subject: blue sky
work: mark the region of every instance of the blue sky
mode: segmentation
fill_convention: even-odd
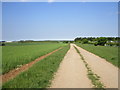
[[[2,40],[2,3],[0,1],[0,40]]]
[[[117,36],[118,34],[118,13],[117,15],[118,9],[118,3],[116,2],[85,2],[55,2],[51,3],[45,2],[10,2],[4,2],[2,5],[2,17],[3,21],[2,22],[3,26],[2,31],[2,39],[10,41],[11,40],[21,40],[25,39],[26,40],[30,39],[35,40],[62,40],[73,39],[77,37],[86,36]]]
[[[118,2],[120,0],[0,0],[3,2]]]

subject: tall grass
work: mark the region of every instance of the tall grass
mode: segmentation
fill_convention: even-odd
[[[75,44],[95,54],[105,59],[109,62],[116,66],[118,66],[118,47],[104,46],[96,46],[88,44],[77,44],[79,43]]]
[[[66,44],[49,43],[51,44],[46,43],[48,44],[33,45],[29,45],[15,46],[6,46],[2,47],[2,72],[3,74],[8,72],[10,70],[18,67],[31,61],[37,58],[50,52],[60,47],[65,45]]]
[[[57,70],[60,64],[60,63],[64,57],[69,48],[69,46],[66,46],[64,47],[58,51],[47,57],[33,65],[32,67],[27,70],[28,71],[23,72],[15,78],[14,79],[9,81],[3,85],[3,88],[45,88],[50,86],[52,78],[53,78],[54,74]]]

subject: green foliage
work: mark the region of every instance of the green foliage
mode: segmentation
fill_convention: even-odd
[[[77,45],[95,54],[103,58],[104,58],[109,62],[116,66],[118,66],[118,62],[119,64],[118,59],[118,47],[114,47],[106,46],[108,47],[104,46],[97,46],[97,47],[93,45],[87,44],[78,44],[77,42]]]
[[[75,40],[73,41],[85,44],[95,44],[93,45],[98,46],[99,45],[100,46],[104,46],[106,44],[111,46],[115,45],[113,46],[119,46],[118,42],[120,39],[119,37],[78,37],[80,38],[75,38]],[[112,42],[113,43],[108,43],[108,42]]]
[[[100,37],[99,39],[98,37],[97,44],[98,45],[104,46],[107,41],[108,40],[104,37]]]
[[[28,71],[23,72],[15,78],[11,80],[4,84],[3,83],[3,88],[45,88],[50,86],[51,82],[51,81],[53,78],[54,73],[56,72],[60,64],[60,63],[64,57],[66,53],[69,49],[69,45],[68,45],[64,47],[58,51],[47,57],[33,65],[32,67],[27,70]]]
[[[104,87],[103,84],[99,81],[99,77],[98,79],[92,71],[90,72],[88,72],[88,77],[92,82],[94,86],[94,88],[103,88]]]
[[[5,46],[5,41],[0,41],[0,46]]]
[[[81,42],[84,44],[88,44],[88,40],[86,39],[85,39]]]
[[[2,47],[2,69],[3,73],[2,71],[3,74],[7,72],[12,69],[17,68],[17,67],[27,63],[37,58],[50,52],[60,47],[65,45],[66,44],[52,43],[48,43],[46,44],[30,45],[24,45],[12,46],[8,46]]]
[[[119,46],[119,43],[117,42],[107,42],[106,45],[111,46]]]
[[[70,41],[63,41],[63,43],[68,43]]]

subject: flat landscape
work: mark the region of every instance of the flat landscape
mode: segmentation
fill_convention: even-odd
[[[19,45],[13,46],[15,45],[9,46],[4,46],[3,49],[3,74],[1,75],[3,79],[3,83],[2,87],[5,88],[117,88],[118,86],[118,69],[115,63],[115,67],[113,62],[109,62],[103,58],[100,57],[92,53],[87,51],[79,46],[86,47],[91,47],[88,49],[94,49],[94,46],[87,45],[81,44],[76,44],[54,43],[39,43],[41,44],[27,45]],[[102,47],[98,46],[97,48],[99,48],[103,49],[102,51],[107,50],[103,48],[108,48],[108,50],[109,54],[113,53],[109,51],[109,48],[116,48],[114,47]],[[39,57],[43,57],[44,58],[39,59]],[[104,69],[100,67],[104,66]],[[111,58],[110,54],[108,57]],[[47,54],[48,54],[50,55],[44,56]],[[111,75],[110,76],[111,73],[115,73]],[[51,52],[54,52],[50,54],[49,53]],[[34,63],[31,62],[35,61],[34,62]],[[18,57],[20,58],[15,58]]]
[[[36,89],[43,89],[47,90],[54,88],[58,88],[73,89],[75,88],[83,90],[84,89],[97,90],[118,90],[119,86],[118,79],[118,72],[120,71],[119,52],[120,42],[120,38],[118,35],[118,23],[119,5],[118,0],[105,0],[105,2],[102,0],[2,0],[0,3],[1,25],[2,29],[0,33],[0,66],[0,88],[7,89],[29,89],[27,88]]]
[[[64,45],[60,46],[62,47],[60,50],[47,57],[42,60],[41,60],[36,63],[28,70],[24,72],[23,72],[20,74],[15,78],[11,80],[4,84],[3,83],[3,87],[8,88],[44,88],[48,86],[50,82],[48,81],[51,80],[54,72],[56,72],[56,71],[59,66],[60,62],[63,58],[69,48],[69,45],[62,44]],[[47,46],[43,46],[47,48],[48,46]],[[59,46],[59,45],[60,44],[56,45]],[[49,44],[49,46],[49,48],[50,46]]]

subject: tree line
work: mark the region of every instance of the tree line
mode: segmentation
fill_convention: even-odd
[[[96,46],[100,45],[101,46],[119,46],[119,43],[120,37],[78,37],[74,39],[74,41],[79,43],[86,44],[94,44]]]

